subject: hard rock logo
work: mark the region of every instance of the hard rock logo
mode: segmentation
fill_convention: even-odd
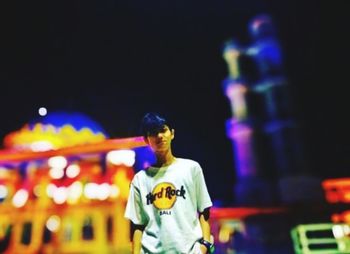
[[[186,191],[182,185],[180,189],[176,189],[174,185],[170,183],[161,183],[157,185],[156,185],[153,190],[151,194],[151,192],[146,195],[147,205],[152,204],[157,208],[160,209],[169,209],[173,206],[176,201],[177,197],[182,197],[186,200],[185,195]]]

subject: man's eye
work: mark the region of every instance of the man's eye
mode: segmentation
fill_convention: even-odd
[[[162,128],[160,132],[162,133],[165,133],[168,129],[169,128],[163,128],[163,130]]]

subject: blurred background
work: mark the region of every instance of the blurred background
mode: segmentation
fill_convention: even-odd
[[[324,7],[319,1],[265,1],[261,0],[208,2],[168,1],[50,1],[1,3],[0,81],[1,85],[0,113],[1,117],[0,137],[2,141],[0,185],[0,222],[0,250],[12,253],[79,253],[79,248],[94,238],[95,221],[106,220],[105,236],[82,252],[95,248],[102,252],[101,246],[113,246],[104,252],[122,253],[128,246],[126,222],[120,222],[126,190],[118,185],[153,160],[139,138],[139,121],[147,111],[156,111],[168,118],[176,131],[174,155],[196,160],[202,165],[209,191],[214,202],[213,225],[219,253],[315,253],[302,248],[300,230],[315,230],[319,226],[327,246],[321,246],[317,233],[314,249],[328,248],[327,253],[350,253],[347,240],[348,228],[341,224],[334,230],[334,223],[346,223],[347,195],[338,190],[346,189],[349,165],[349,132],[347,88],[347,20],[340,2]],[[85,190],[88,183],[109,184],[106,199],[88,196],[73,198],[73,203],[45,194],[50,202],[43,201],[33,191],[34,186],[42,183],[46,190],[51,182],[59,189],[80,181],[82,185],[76,188]],[[50,230],[44,227],[42,233],[47,244],[42,248],[41,236],[30,237],[34,224],[25,219],[15,225],[10,214],[30,214],[40,202],[40,211],[45,211],[37,221],[60,221],[62,225]],[[65,162],[59,166],[65,173],[60,177],[50,175],[50,157],[65,156]],[[92,204],[102,206],[76,225],[68,221]],[[67,169],[72,164],[87,168],[85,176],[74,175],[68,182]],[[82,238],[64,237],[66,230],[64,226],[82,228]],[[122,149],[132,152],[113,162],[107,159],[109,152]],[[22,202],[13,203],[16,193],[23,188],[34,193]],[[118,210],[116,214],[107,212],[112,208]],[[333,197],[326,196],[327,190],[332,191]],[[111,235],[116,229],[119,234]]]

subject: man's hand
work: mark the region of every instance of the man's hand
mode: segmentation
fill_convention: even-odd
[[[144,229],[144,226],[142,225],[137,225],[132,223],[131,225],[132,233],[132,254],[139,254],[141,251],[141,240]]]
[[[207,250],[206,246],[205,246],[202,244],[200,244],[200,249],[202,254],[207,254]]]
[[[199,218],[201,227],[204,240],[209,241],[210,241],[210,225],[209,221],[210,215],[210,208],[206,208],[203,212],[199,214]],[[205,245],[201,244],[200,245],[201,253],[203,254],[207,254],[208,252],[208,251]]]

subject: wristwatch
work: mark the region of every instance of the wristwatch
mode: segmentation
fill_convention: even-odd
[[[211,254],[212,253],[214,253],[215,249],[214,244],[201,238],[199,241],[199,243],[203,245],[207,248],[207,252]]]

